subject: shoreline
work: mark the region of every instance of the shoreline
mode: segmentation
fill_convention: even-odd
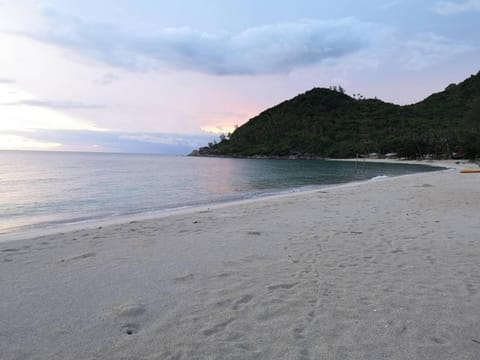
[[[386,358],[396,360],[411,358],[443,360],[455,358],[478,358],[480,337],[478,305],[480,298],[480,249],[477,209],[480,198],[479,175],[464,175],[454,169],[405,175],[378,181],[345,184],[332,188],[251,201],[152,219],[81,230],[0,244],[0,267],[2,294],[0,317],[4,331],[0,331],[1,359],[99,359],[156,358],[162,359],[245,358],[277,359],[284,358]]]
[[[378,179],[371,179],[335,184],[316,185],[314,189],[303,190],[291,189],[277,192],[270,194],[232,200],[219,201],[210,203],[155,210],[155,211],[144,212],[133,214],[126,214],[103,218],[54,225],[17,231],[10,233],[0,234],[0,244],[13,241],[28,240],[28,239],[74,231],[121,224],[133,221],[142,221],[156,219],[160,219],[171,216],[186,214],[229,206],[241,205],[241,204],[295,195],[313,193],[322,189],[332,189],[344,186],[358,186],[366,182],[391,179],[403,176],[408,176],[422,174],[422,172],[402,175]],[[396,164],[422,165],[426,165],[438,168],[438,172],[461,167],[462,166],[452,161],[431,160],[427,163],[415,160],[405,161],[382,159],[359,159],[359,161],[364,162]],[[327,161],[356,162],[356,159],[321,159]]]
[[[351,159],[345,158],[347,159],[326,159],[327,161],[331,161],[364,162],[377,163],[400,164],[423,165],[438,167],[442,167],[459,169],[468,166],[480,166],[473,161],[464,159],[456,160],[451,159],[447,160],[410,160],[388,159],[371,159],[367,158]]]

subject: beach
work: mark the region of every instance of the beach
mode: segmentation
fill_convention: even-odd
[[[192,209],[154,219],[133,220],[0,243],[0,359],[346,359],[480,359],[480,174],[460,174],[458,168],[338,186],[317,190]]]

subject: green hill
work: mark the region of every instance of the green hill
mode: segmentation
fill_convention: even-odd
[[[315,88],[269,109],[263,112],[235,130],[230,136],[202,151],[203,155],[244,156],[276,156],[313,157],[353,157],[358,154],[379,153],[397,153],[400,157],[415,158],[422,157],[428,154],[438,158],[446,158],[454,154],[472,157],[480,155],[480,72],[461,83],[449,85],[444,91],[432,95],[417,104],[401,106],[374,99],[355,99],[340,91],[321,88]]]

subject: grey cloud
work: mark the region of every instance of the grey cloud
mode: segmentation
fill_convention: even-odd
[[[421,70],[441,62],[449,60],[460,54],[470,53],[476,49],[469,44],[451,40],[442,36],[440,36],[432,33],[418,34],[416,37],[401,44],[399,58],[403,67],[412,70]]]
[[[73,17],[66,17],[52,11],[46,14],[51,26],[46,31],[29,34],[24,34],[39,40],[74,49],[113,66],[136,70],[146,70],[164,66],[219,75],[235,75],[277,73],[288,72],[295,68],[318,63],[328,59],[335,59],[368,47],[384,27],[350,18],[321,21],[303,21],[253,27],[238,33],[207,33],[186,27],[161,29],[147,34],[126,32],[117,26],[89,22]]]
[[[11,84],[12,84],[16,83],[16,80],[15,79],[7,78],[0,78],[0,83]]]
[[[101,109],[107,106],[100,104],[89,104],[78,102],[63,101],[47,100],[24,100],[20,101],[7,103],[3,103],[2,105],[15,106],[23,105],[30,106],[42,107],[60,109]]]
[[[437,2],[435,10],[440,14],[444,15],[448,15],[462,13],[467,12],[480,11],[480,0],[468,0],[466,1],[455,2],[453,1],[441,1]]]

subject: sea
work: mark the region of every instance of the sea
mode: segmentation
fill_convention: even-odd
[[[408,174],[438,170],[430,166],[399,164],[369,163],[361,161],[351,162],[308,160],[241,159],[133,154],[54,152],[12,151],[0,151],[0,239],[15,233],[57,228],[73,224],[82,225],[131,215],[146,214],[154,215],[180,209],[233,201],[315,189],[351,182],[374,180]]]

